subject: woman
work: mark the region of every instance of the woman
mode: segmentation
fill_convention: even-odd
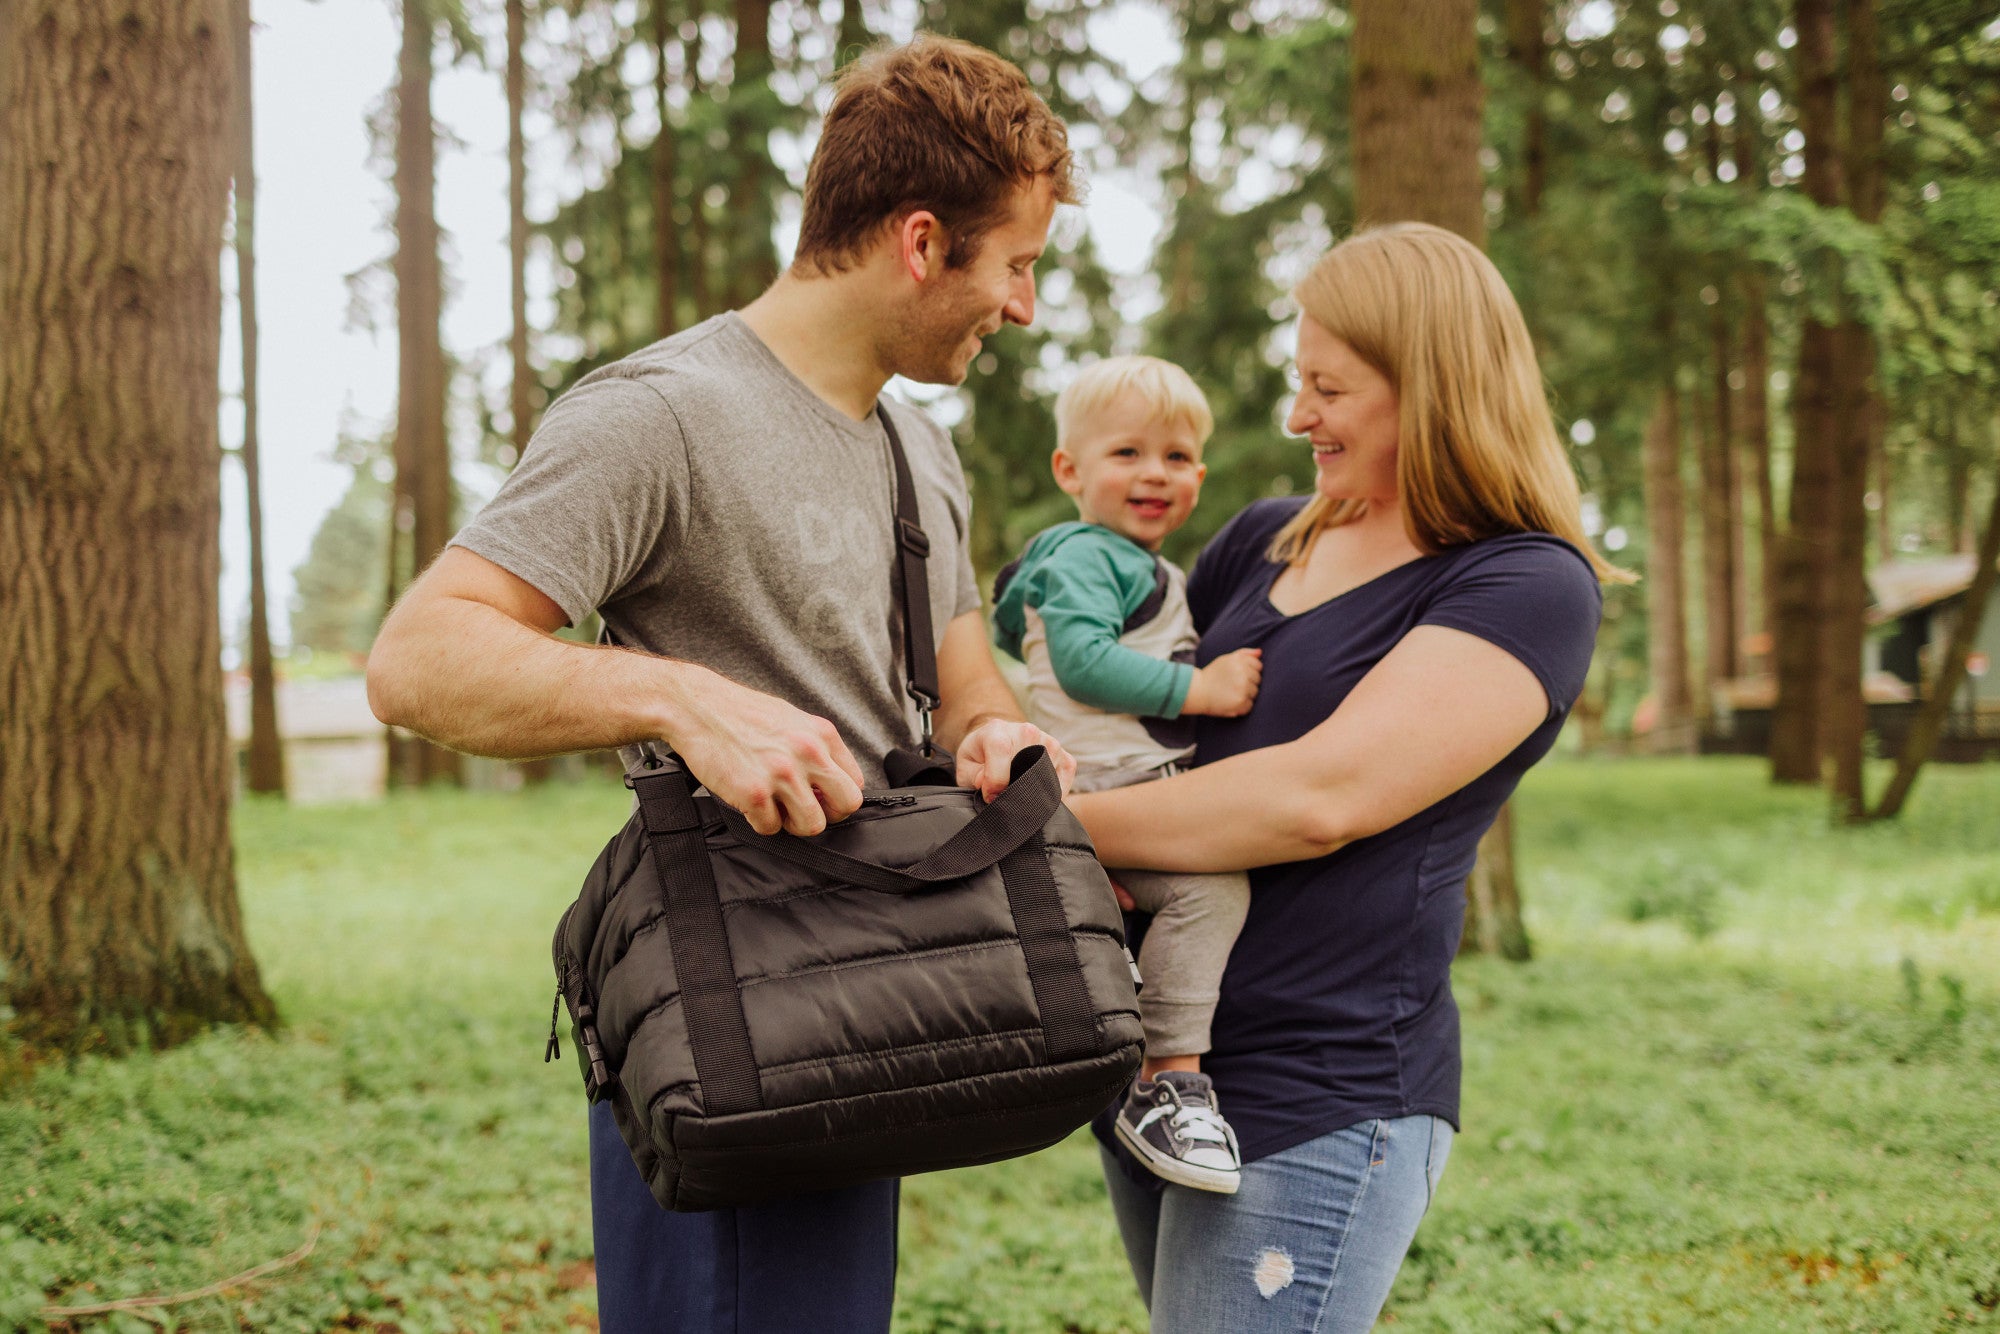
[[[1502,279],[1479,249],[1436,226],[1404,224],[1359,233],[1327,253],[1299,286],[1298,391],[1286,428],[1310,440],[1318,476],[1311,498],[1256,502],[1230,522],[1204,552],[1188,585],[1204,662],[1245,646],[1264,649],[1262,691],[1248,716],[1199,720],[1199,767],[1171,779],[1070,799],[1107,865],[1183,872],[1252,869],[1252,907],[1229,964],[1204,1066],[1242,1146],[1242,1186],[1233,1196],[1165,1186],[1104,1151],[1115,1213],[1155,1334],[1360,1331],[1371,1327],[1440,1178],[1458,1119],[1459,1027],[1449,982],[1476,845],[1525,771],[1548,751],[1584,681],[1601,612],[1600,581],[1629,579],[1592,554],[1580,526],[1578,489],[1555,433],[1526,326]],[[1213,1115],[1196,1094],[1179,1113],[1196,1136]]]

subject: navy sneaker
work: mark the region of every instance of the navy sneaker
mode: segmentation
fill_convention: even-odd
[[[1218,1112],[1211,1080],[1206,1074],[1167,1070],[1151,1081],[1136,1080],[1115,1123],[1118,1137],[1150,1171],[1170,1182],[1217,1193],[1234,1194],[1240,1185],[1240,1155],[1234,1132]]]

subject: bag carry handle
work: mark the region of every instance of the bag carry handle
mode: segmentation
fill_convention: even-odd
[[[767,835],[756,832],[740,813],[719,802],[724,822],[740,841],[851,885],[890,893],[905,893],[963,878],[1000,862],[1042,830],[1062,803],[1059,778],[1045,748],[1034,745],[1020,750],[1013,759],[1009,786],[952,837],[914,865],[896,868],[855,857],[784,831]]]

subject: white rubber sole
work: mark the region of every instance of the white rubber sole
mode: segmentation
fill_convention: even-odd
[[[1239,1190],[1241,1173],[1203,1167],[1181,1161],[1161,1152],[1130,1132],[1122,1116],[1114,1122],[1117,1138],[1154,1174],[1172,1183],[1215,1193],[1234,1195]]]

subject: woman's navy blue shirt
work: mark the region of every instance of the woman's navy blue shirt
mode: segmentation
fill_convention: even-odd
[[[1602,611],[1595,571],[1575,548],[1550,534],[1516,534],[1487,539],[1416,560],[1294,616],[1279,613],[1267,596],[1282,567],[1264,557],[1271,538],[1304,502],[1296,498],[1257,502],[1230,521],[1202,553],[1187,586],[1203,664],[1241,647],[1263,648],[1261,691],[1247,716],[1199,719],[1197,763],[1296,740],[1329,717],[1363,676],[1416,626],[1439,625],[1469,633],[1500,647],[1533,671],[1548,695],[1547,719],[1514,752],[1458,792],[1383,832],[1349,843],[1326,857],[1254,869],[1249,916],[1231,954],[1203,1068],[1215,1080],[1221,1109],[1237,1131],[1246,1162],[1367,1120],[1427,1113],[1459,1123],[1460,1023],[1449,980],[1477,845],[1524,772],[1548,752],[1583,686]]]

